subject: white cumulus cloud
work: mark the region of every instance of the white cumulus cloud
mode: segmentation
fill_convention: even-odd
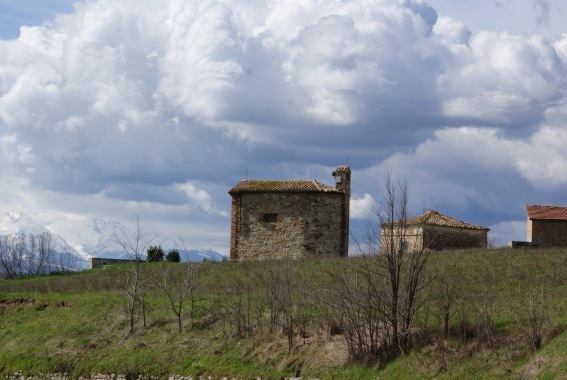
[[[366,193],[360,198],[351,198],[350,203],[350,214],[351,218],[360,219],[370,219],[373,215],[373,208],[375,204],[373,197],[370,194]]]
[[[23,203],[19,194],[25,194],[26,205],[65,213],[131,214],[134,208],[144,209],[158,223],[204,223],[210,236],[227,236],[230,201],[227,191],[242,178],[295,178],[313,168],[329,168],[349,161],[353,170],[353,194],[364,194],[351,203],[352,219],[363,219],[369,212],[385,169],[408,179],[417,210],[426,205],[469,216],[480,225],[514,220],[523,214],[522,204],[529,202],[564,202],[566,125],[567,31],[555,38],[471,29],[459,18],[439,14],[427,1],[355,0],[260,1],[208,0],[95,0],[76,3],[71,13],[58,15],[41,26],[22,27],[19,38],[0,41],[0,145],[2,196],[9,204]],[[538,1],[542,26],[547,19],[550,2]]]
[[[210,213],[222,216],[228,216],[228,213],[226,211],[220,210],[214,207],[212,197],[204,190],[199,188],[192,183],[188,182],[178,185],[179,190],[183,192],[191,202],[191,205],[196,207],[201,208],[207,212]]]

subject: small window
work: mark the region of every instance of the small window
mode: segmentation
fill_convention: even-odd
[[[276,214],[263,214],[263,222],[276,223],[278,219],[278,215]]]

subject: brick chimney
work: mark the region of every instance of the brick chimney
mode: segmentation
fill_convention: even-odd
[[[349,228],[350,197],[350,193],[351,171],[349,166],[338,166],[336,170],[332,174],[336,182],[335,188],[343,193],[343,196],[341,204],[341,249],[340,256],[348,256]]]
[[[351,171],[349,166],[338,166],[336,170],[331,174],[335,177],[336,185],[336,189],[344,192],[350,197],[350,191]]]

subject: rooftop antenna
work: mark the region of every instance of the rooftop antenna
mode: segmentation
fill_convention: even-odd
[[[245,175],[245,179],[248,179],[248,169],[246,166]]]

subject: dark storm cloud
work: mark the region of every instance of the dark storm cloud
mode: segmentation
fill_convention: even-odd
[[[566,184],[565,93],[567,42],[486,31],[471,33],[462,23],[439,15],[424,1],[314,1],[301,2],[168,1],[159,3],[124,0],[77,3],[74,13],[55,18],[50,26],[23,28],[19,39],[0,43],[0,143],[6,199],[14,194],[9,204],[21,202],[21,185],[32,198],[72,211],[74,206],[87,214],[85,203],[92,202],[92,209],[121,213],[140,207],[162,222],[167,219],[197,223],[210,217],[220,231],[228,231],[229,189],[242,178],[311,178],[332,184],[330,173],[336,165],[349,163],[353,169],[353,218],[367,217],[386,166],[411,179],[418,195],[415,201],[474,217],[488,224],[515,221],[521,212],[512,211],[531,198],[557,200],[558,189]],[[537,1],[539,15],[545,16],[547,2]]]

